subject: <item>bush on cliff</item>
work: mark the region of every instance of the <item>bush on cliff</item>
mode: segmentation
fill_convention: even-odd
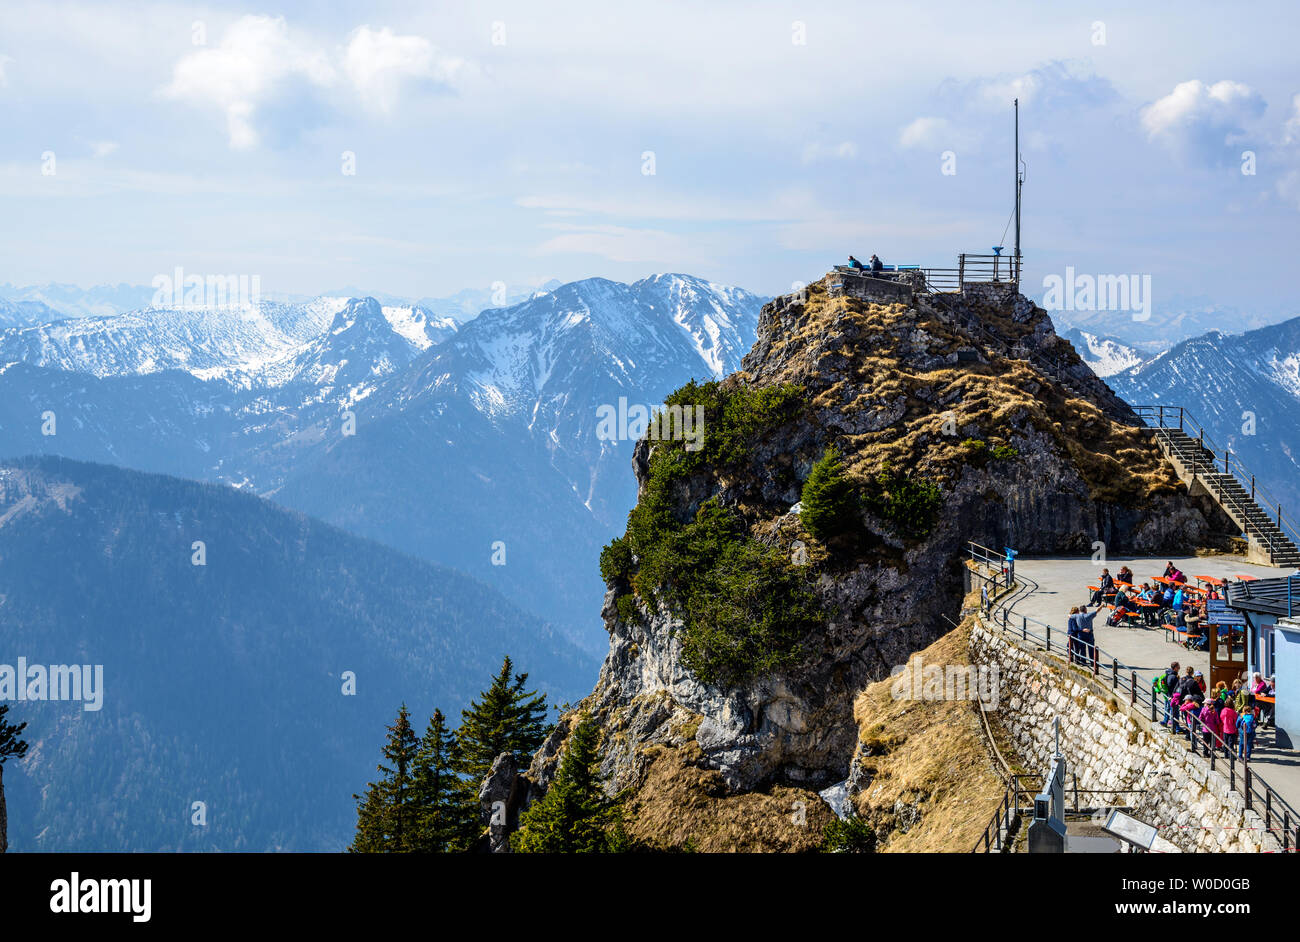
[[[802,489],[800,518],[804,526],[813,537],[824,543],[828,543],[853,531],[857,522],[855,491],[853,483],[848,477],[838,451],[833,447],[828,447],[821,458],[815,463]]]
[[[753,675],[791,664],[799,658],[799,640],[825,621],[804,573],[792,566],[780,551],[754,542],[740,514],[711,500],[701,506],[693,518],[684,519],[680,483],[695,474],[737,468],[752,457],[755,442],[799,414],[803,407],[802,390],[793,384],[760,389],[691,382],[667,398],[668,407],[704,405],[703,447],[689,452],[681,438],[670,435],[655,446],[641,499],[629,515],[626,535],[610,543],[601,554],[601,575],[617,588],[629,588],[649,603],[668,603],[684,620],[683,659],[703,682],[737,684]],[[619,616],[626,618],[636,612],[627,593],[619,595]]]
[[[942,502],[942,492],[936,484],[922,477],[900,472],[888,464],[871,480],[863,495],[864,506],[884,520],[897,535],[906,539],[925,539],[932,530]]]

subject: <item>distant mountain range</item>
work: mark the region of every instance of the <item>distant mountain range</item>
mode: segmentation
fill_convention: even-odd
[[[1284,505],[1293,509],[1293,521],[1300,521],[1300,317],[1242,334],[1224,334],[1216,331],[1182,342],[1137,367],[1112,374],[1106,380],[1119,395],[1134,405],[1180,405],[1190,411],[1219,445],[1230,449]]]
[[[27,286],[0,283],[0,327],[38,324],[65,317],[108,316],[155,307],[156,288],[150,286],[125,284],[100,285],[84,289],[72,284],[55,283]],[[504,284],[482,289],[464,289],[446,297],[431,296],[416,299],[350,287],[322,292],[322,297],[364,298],[373,297],[385,306],[422,308],[439,317],[450,317],[458,323],[469,321],[486,309],[516,304],[560,286],[561,282],[553,279],[537,288],[510,288]],[[311,301],[311,297],[267,291],[263,299],[284,304],[301,304]]]
[[[1059,333],[1066,335],[1068,328],[1074,328],[1098,337],[1117,338],[1123,344],[1150,356],[1168,349],[1178,343],[1217,330],[1253,330],[1281,322],[1296,314],[1295,308],[1274,310],[1269,312],[1249,311],[1217,303],[1205,297],[1173,297],[1157,302],[1144,320],[1136,320],[1130,312],[1109,310],[1087,311],[1072,310],[1068,311],[1054,310],[1050,313]]]
[[[453,570],[423,562],[229,488],[54,458],[0,462],[0,664],[103,665],[100,709],[84,710],[82,702],[29,700],[12,704],[17,719],[28,722],[29,755],[5,767],[12,849],[41,851],[342,850],[356,825],[352,794],[372,779],[384,728],[404,700],[421,724],[437,706],[453,717],[488,683],[506,653],[557,703],[590,686],[596,661],[486,586]],[[193,825],[194,802],[204,802],[207,826]],[[346,671],[355,678],[355,695],[345,695]],[[204,565],[194,565],[201,540]]]
[[[465,322],[430,308],[331,295],[296,303],[265,301],[248,310],[154,310],[78,318],[0,330],[0,456],[52,454],[234,485],[418,556],[474,574],[594,648],[603,648],[596,557],[636,499],[627,434],[598,435],[598,410],[654,404],[689,379],[713,378],[735,369],[754,340],[761,297],[685,275],[658,275],[629,285],[596,278],[557,287]]]

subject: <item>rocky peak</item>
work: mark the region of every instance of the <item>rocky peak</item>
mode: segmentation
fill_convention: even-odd
[[[595,690],[578,708],[597,717],[604,730],[602,765],[611,793],[630,788],[638,814],[654,819],[649,782],[662,781],[665,762],[715,775],[718,785],[681,811],[677,838],[640,834],[669,846],[691,837],[691,815],[714,821],[755,793],[777,787],[800,789],[815,803],[817,792],[846,779],[858,736],[852,701],[862,689],[947,632],[960,607],[966,540],[1033,553],[1087,553],[1101,539],[1112,553],[1186,551],[1215,542],[1228,527],[1212,506],[1192,500],[1130,409],[1087,369],[1041,309],[1022,296],[916,296],[884,303],[838,293],[831,274],[801,292],[775,299],[762,309],[756,343],[738,371],[717,384],[685,387],[668,402],[705,408],[704,450],[691,454],[680,441],[640,440],[634,454],[640,498],[625,535],[601,557],[608,588],[601,613],[612,641]],[[835,519],[835,535],[816,538],[796,506],[811,470],[830,445],[836,449],[855,496]],[[568,725],[563,723],[526,773],[542,789],[554,771]]]

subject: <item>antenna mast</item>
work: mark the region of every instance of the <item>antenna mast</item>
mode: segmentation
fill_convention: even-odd
[[[1021,192],[1022,178],[1020,170],[1020,162],[1018,138],[1018,98],[1013,99],[1015,119],[1015,157],[1014,161],[1015,177],[1015,227],[1014,260],[1015,269],[1014,280],[1018,283],[1020,279],[1021,259],[1020,237],[1021,233]]]

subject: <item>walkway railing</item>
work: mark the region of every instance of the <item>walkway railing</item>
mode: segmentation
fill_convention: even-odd
[[[935,292],[962,291],[966,284],[983,283],[1002,283],[1017,286],[1020,280],[1022,267],[1022,257],[961,253],[958,257],[958,268],[921,268],[928,289]]]
[[[1033,798],[1042,791],[1045,776],[1035,773],[1013,774],[1006,786],[1001,803],[973,849],[972,853],[1004,853],[1012,847],[1019,827],[1022,812],[1033,808]],[[1076,815],[1088,814],[1096,809],[1090,805],[1081,805],[1080,796],[1108,795],[1143,795],[1145,791],[1137,789],[1079,789],[1077,776],[1073,776],[1073,789],[1067,790],[1066,795],[1073,794],[1073,808],[1066,811]],[[1107,807],[1126,809],[1132,806],[1108,804]],[[1028,800],[1022,807],[1021,800],[1022,796]]]
[[[1201,477],[1204,483],[1226,507],[1231,507],[1241,520],[1249,520],[1251,508],[1206,475],[1226,475],[1232,477],[1250,496],[1251,503],[1270,521],[1275,521],[1278,529],[1295,547],[1300,547],[1300,535],[1290,518],[1285,517],[1280,501],[1267,490],[1230,450],[1220,448],[1207,433],[1206,429],[1183,406],[1135,406],[1134,411],[1151,428],[1177,429],[1197,443],[1201,450],[1197,452],[1189,469],[1193,474]],[[1266,542],[1272,556],[1276,556],[1283,548],[1270,534],[1258,533],[1258,537]],[[1214,457],[1206,457],[1207,451]]]
[[[995,599],[992,591],[983,623],[1027,647],[1031,641],[1050,655],[1056,653],[1072,665],[1077,665],[1081,649],[1085,671],[1090,666],[1091,680],[1099,685],[1108,683],[1112,692],[1128,697],[1131,712],[1149,714],[1150,723],[1159,723],[1158,717],[1168,710],[1170,698],[1167,694],[1162,699],[1148,685],[1140,684],[1136,668],[1126,664],[1094,644],[1071,650],[1067,632],[1036,619],[1014,613],[1010,608],[1022,593],[1009,593]],[[1205,728],[1198,717],[1188,715],[1188,723],[1194,734],[1189,739],[1189,748],[1193,753],[1207,757],[1212,771],[1220,761],[1226,764],[1229,786],[1243,797],[1246,809],[1257,811],[1263,819],[1266,831],[1281,830],[1280,842],[1284,850],[1300,849],[1300,814],[1253,770],[1249,760],[1237,757],[1216,733],[1209,733],[1209,741],[1205,742]],[[967,548],[972,561],[982,564],[987,548],[971,541]],[[996,579],[972,569],[972,575],[996,585]]]

